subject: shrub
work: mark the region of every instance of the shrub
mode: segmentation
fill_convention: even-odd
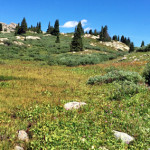
[[[109,72],[103,76],[100,76],[90,77],[87,83],[88,84],[94,85],[95,84],[110,83],[114,82],[115,81],[123,81],[128,80],[126,81],[131,81],[136,84],[136,83],[141,82],[143,82],[143,78],[136,72],[122,71],[123,70],[117,71],[118,70],[114,70],[110,72]]]
[[[143,77],[145,78],[145,82],[149,85],[150,85],[150,62],[148,63],[147,64],[143,72]]]
[[[150,43],[149,45],[141,47],[136,50],[136,52],[146,52],[150,51]]]
[[[114,85],[113,91],[111,88],[111,92],[109,94],[109,99],[114,100],[119,100],[123,98],[127,98],[132,96],[138,93],[144,89],[145,88],[141,86],[136,84],[133,82],[125,80],[126,81],[116,82],[117,81],[113,82],[113,87]]]

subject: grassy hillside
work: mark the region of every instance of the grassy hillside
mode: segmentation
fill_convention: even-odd
[[[17,46],[11,43],[16,39],[12,34],[0,34],[0,36],[9,38],[11,42],[10,46],[1,45],[0,48],[0,109],[0,149],[5,150],[11,150],[17,145],[29,150],[54,149],[62,150],[75,149],[81,150],[82,149],[88,150],[93,149],[123,150],[147,150],[150,146],[150,141],[149,137],[150,133],[149,128],[150,124],[149,119],[150,104],[149,89],[143,82],[142,80],[138,80],[135,82],[130,78],[132,83],[124,86],[123,87],[119,77],[115,82],[110,82],[91,85],[87,84],[90,77],[101,76],[108,76],[108,73],[117,70],[121,70],[121,72],[132,72],[136,72],[138,76],[142,75],[143,70],[149,58],[150,53],[132,53],[125,56],[125,59],[119,58],[112,60],[108,60],[121,55],[119,51],[113,50],[105,46],[99,45],[98,48],[91,48],[90,42],[91,38],[84,41],[87,51],[76,53],[70,53],[69,50],[70,37],[61,36],[61,44],[54,44],[55,37],[51,36],[35,35],[40,37],[42,40],[34,40],[18,41],[23,42],[26,46]],[[103,63],[98,63],[102,60],[98,60],[95,65],[88,65],[72,67],[64,66],[58,66],[58,60],[73,57],[70,61],[73,59],[81,61],[81,55],[88,57],[89,54],[93,55],[93,58],[104,56],[103,58],[107,57]],[[112,130],[115,130],[127,133],[135,138],[135,140],[129,144],[122,143],[121,140],[116,140],[113,134]],[[84,102],[88,104],[77,110],[68,111],[64,109],[64,104],[71,101]],[[29,134],[29,142],[23,142],[17,139],[17,131],[24,130]],[[50,62],[54,62],[55,67],[51,64],[49,65]],[[132,94],[127,88],[132,89]],[[83,64],[81,62],[75,65]],[[138,87],[136,91],[133,89]]]
[[[56,38],[55,36],[47,36],[42,34],[40,35],[38,34],[28,33],[24,36],[35,36],[41,38],[38,40],[34,40],[28,39],[24,40],[18,39],[13,34],[0,34],[0,38],[8,38],[8,40],[4,41],[4,45],[0,45],[0,58],[5,59],[9,59],[32,60],[37,60],[45,62],[49,64],[50,65],[62,65],[73,66],[89,64],[97,64],[103,61],[104,61],[116,58],[116,57],[124,55],[126,52],[121,51],[117,51],[112,48],[105,46],[101,44],[97,41],[93,39],[88,38],[84,38],[84,47],[85,51],[84,52],[76,53],[70,53],[70,44],[72,39],[72,35],[68,34],[67,36],[61,35],[60,38],[61,42],[60,44],[56,44],[55,42]],[[90,46],[93,41],[97,43],[97,46]],[[13,42],[22,42],[22,45],[18,45]]]

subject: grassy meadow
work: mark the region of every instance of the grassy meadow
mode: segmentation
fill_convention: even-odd
[[[124,150],[147,150],[150,146],[150,115],[150,102],[149,89],[145,84],[137,85],[141,88],[135,93],[125,93],[120,95],[123,89],[119,91],[114,83],[93,84],[93,85],[87,84],[89,78],[99,75],[103,76],[113,69],[121,70],[125,71],[136,72],[142,75],[145,65],[149,60],[150,52],[144,53],[141,52],[137,53],[126,54],[127,60],[120,61],[125,52],[116,51],[108,47],[102,45],[92,39],[84,39],[85,46],[89,51],[88,55],[84,50],[83,54],[78,53],[76,54],[69,52],[69,44],[72,38],[61,35],[61,44],[54,44],[55,37],[51,36],[47,37],[42,35],[35,35],[41,37],[41,40],[33,40],[19,41],[24,43],[24,46],[17,46],[12,43],[16,40],[13,34],[0,34],[0,38],[5,37],[9,38],[10,44],[6,46],[0,44],[0,149],[5,150],[11,150],[18,144],[26,150],[89,150],[93,149]],[[122,143],[121,140],[116,140],[113,134],[112,130],[128,133],[136,139],[129,144]],[[68,111],[63,108],[64,104],[71,101],[85,102],[88,104],[77,110]],[[29,136],[29,142],[27,143],[18,140],[16,132],[20,130],[25,130]],[[98,43],[96,47],[92,47],[89,43],[94,41]],[[111,95],[119,94],[119,98],[113,99]],[[71,57],[70,61],[67,60]],[[137,61],[132,60],[137,59]]]

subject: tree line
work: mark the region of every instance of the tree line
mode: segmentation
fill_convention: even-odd
[[[101,27],[101,31],[99,32],[95,29],[93,32],[91,28],[89,31],[84,33],[84,28],[83,30],[82,24],[80,21],[77,26],[76,28],[75,26],[74,36],[71,43],[70,47],[70,51],[83,51],[83,46],[82,37],[85,33],[87,34],[96,35],[94,36],[99,36],[99,39],[97,40],[105,42],[113,40],[115,41],[119,41],[123,43],[124,43],[130,47],[129,53],[130,52],[134,51],[134,45],[131,41],[129,37],[128,38],[122,35],[121,38],[119,36],[115,35],[111,38],[108,32],[108,28],[107,26],[103,26]],[[36,26],[30,25],[32,26],[28,27],[27,24],[25,17],[24,17],[21,23],[18,23],[15,30],[15,35],[27,34],[25,33],[28,31],[32,31],[40,34],[41,32],[42,34],[41,23],[42,22],[37,22],[37,24]],[[56,36],[56,43],[60,43],[60,39],[59,37],[60,33],[59,26],[59,20],[56,20],[54,26],[51,26],[50,22],[48,23],[48,27],[46,33],[49,34]],[[0,22],[0,31],[2,31],[2,25]],[[144,45],[144,41],[142,41],[141,46],[142,48]]]
[[[26,34],[27,31],[32,31],[38,33],[42,33],[41,26],[41,22],[37,22],[37,25],[35,26],[31,25],[31,27],[28,27],[27,24],[25,17],[24,17],[21,23],[22,24],[18,23],[18,25],[16,27],[15,31],[15,35],[19,35]],[[59,20],[56,20],[53,28],[53,26],[50,26],[50,22],[49,21],[47,32],[45,33],[50,34],[51,34],[55,36],[57,36],[56,41],[56,43],[59,43],[60,41],[59,36],[60,32],[59,27]]]

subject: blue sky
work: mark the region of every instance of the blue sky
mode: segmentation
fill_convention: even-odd
[[[16,23],[21,22],[22,18],[25,17],[29,26],[34,25],[40,20],[42,24],[42,30],[46,32],[49,20],[51,23],[51,25],[54,25],[55,20],[59,18],[60,26],[60,32],[70,32],[74,31],[74,27],[70,28],[69,26],[77,23],[75,22],[82,20],[83,22],[84,28],[90,28],[100,30],[102,25],[107,25],[109,34],[112,36],[115,34],[120,36],[123,35],[131,38],[131,39],[135,44],[135,46],[140,46],[142,40],[144,40],[146,44],[150,43],[150,0],[44,0],[40,1],[36,0],[27,0],[23,1],[19,0],[3,0],[0,5],[0,21],[8,24],[12,22]],[[72,22],[66,23],[69,21],[74,21]]]

